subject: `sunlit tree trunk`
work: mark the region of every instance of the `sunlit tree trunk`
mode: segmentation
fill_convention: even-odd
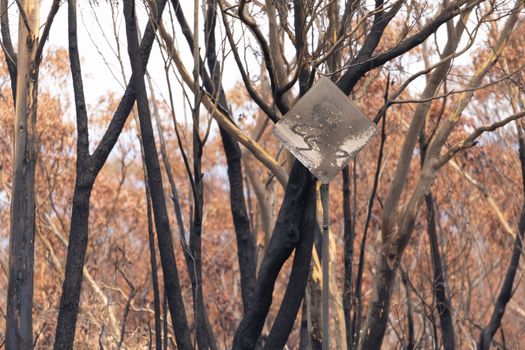
[[[9,253],[9,275],[7,303],[6,349],[32,349],[32,313],[34,257],[35,215],[35,203],[34,184],[36,160],[37,156],[36,145],[37,79],[38,71],[35,64],[36,50],[38,42],[40,1],[21,1],[19,24],[17,89],[16,96],[14,135],[13,176],[12,183],[11,222]]]

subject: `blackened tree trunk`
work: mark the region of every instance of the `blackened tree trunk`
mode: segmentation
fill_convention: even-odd
[[[2,47],[8,68],[9,74],[10,76],[13,102],[16,106],[17,67],[17,55],[14,50],[12,43],[10,29],[8,7],[9,9],[8,0],[0,0],[0,21],[1,27]]]
[[[253,298],[253,304],[241,322],[234,338],[233,349],[254,349],[261,332],[272,301],[272,295],[276,279],[283,265],[297,245],[301,237],[300,231],[305,209],[305,203],[315,182],[309,171],[299,162],[295,160],[290,176],[284,199],[275,226],[274,231],[262,261]]]
[[[455,347],[455,338],[453,324],[451,304],[447,295],[444,271],[442,263],[441,255],[439,251],[439,245],[437,236],[434,200],[431,192],[425,196],[425,200],[427,208],[427,215],[428,221],[427,225],[432,258],[433,274],[433,289],[436,297],[437,309],[439,314],[441,330],[443,345],[445,350],[453,350]]]
[[[251,297],[255,286],[256,266],[256,249],[255,238],[251,230],[249,218],[246,207],[246,202],[244,194],[243,177],[241,162],[241,150],[237,141],[223,128],[219,128],[228,167],[227,171],[230,190],[230,203],[237,242],[237,249],[240,272],[242,298],[244,311],[249,310]],[[216,49],[215,29],[217,12],[217,2],[213,0],[208,3],[205,25],[206,56],[209,74],[201,67],[200,71],[204,86],[208,94],[215,97],[224,112],[231,118],[231,114],[227,108],[228,104],[223,86],[220,79],[220,64],[217,58]],[[194,38],[178,0],[171,0],[175,14],[190,49],[194,46]]]
[[[513,288],[514,282],[519,266],[520,258],[522,254],[523,241],[525,230],[525,137],[522,130],[523,124],[517,122],[519,142],[519,156],[521,168],[523,187],[523,198],[524,204],[520,215],[520,219],[518,227],[518,232],[515,238],[513,252],[499,293],[489,323],[481,331],[477,345],[477,350],[488,350],[490,346],[495,333],[500,328],[501,322],[505,312],[506,307],[510,300],[513,294]]]
[[[353,256],[355,235],[353,230],[351,213],[350,198],[350,184],[349,167],[347,166],[342,170],[343,182],[343,204],[344,226],[344,273],[343,306],[345,321],[347,350],[353,349],[353,334],[351,322],[352,297],[353,265]]]
[[[220,127],[220,132],[228,167],[227,171],[230,189],[230,203],[237,242],[237,251],[241,283],[241,290],[244,312],[246,313],[251,306],[251,302],[256,280],[256,248],[255,237],[251,229],[244,193],[243,179],[243,175],[241,163],[241,150],[239,145],[229,133]]]
[[[366,320],[361,330],[358,346],[361,350],[380,347],[386,330],[388,319],[390,301],[383,298],[390,298],[399,261],[412,231],[416,213],[412,212],[403,219],[403,226],[397,232],[398,237],[393,237],[392,229],[401,196],[408,174],[408,160],[412,154],[430,108],[430,103],[422,103],[417,106],[409,129],[403,145],[394,180],[384,205],[382,235],[383,242],[374,282],[372,299],[369,304]],[[445,78],[451,63],[450,60],[444,60],[430,75],[425,88],[422,94],[422,98],[430,98],[436,94],[441,83]],[[463,18],[450,33],[443,55],[445,57],[453,55],[456,51],[464,29],[464,23],[475,3],[470,3],[462,12]],[[439,16],[435,19],[446,18],[453,13],[454,9],[447,7],[442,12],[444,16]],[[420,178],[432,178],[425,174]],[[446,328],[448,319],[446,319],[444,324]],[[429,24],[420,32],[423,33]],[[448,339],[446,344],[450,344]]]
[[[135,92],[133,84],[128,84],[127,88],[100,143],[93,154],[89,155],[89,140],[87,110],[84,96],[80,62],[77,39],[76,0],[68,0],[68,21],[69,53],[75,99],[77,126],[77,161],[76,176],[70,227],[70,232],[65,272],[61,298],[54,346],[55,350],[72,349],[73,347],[82,283],[83,269],[87,246],[89,229],[89,209],[90,195],[97,176],[106,161],[122,130],[129,114],[135,102]],[[141,57],[143,64],[147,63],[154,39],[157,26],[167,0],[157,0],[153,15],[146,28],[141,48]]]
[[[391,287],[395,278],[397,266],[391,267],[385,253],[380,255],[381,262],[377,264],[381,269],[376,272],[376,276],[382,277],[374,279],[374,286],[372,292],[372,297],[370,301],[367,319],[359,337],[360,341],[358,348],[363,350],[372,349],[380,349],[388,322],[389,309],[392,289]],[[372,324],[373,327],[367,326]]]
[[[452,315],[452,310],[450,300],[447,295],[445,277],[439,246],[437,234],[435,201],[431,190],[425,197],[425,202],[427,209],[427,228],[429,239],[432,260],[433,274],[433,281],[432,286],[436,300],[437,308],[439,315],[443,346],[445,350],[453,350],[455,347],[455,338]],[[426,154],[427,146],[427,142],[423,126],[419,139],[421,155],[421,166],[423,166]]]
[[[55,341],[54,349],[73,349],[77,315],[79,310],[79,304],[83,273],[82,274],[88,241],[89,205],[91,192],[93,187],[93,175],[91,175],[86,160],[81,158],[77,158],[77,178],[74,191],[70,230],[70,234],[68,248],[68,259],[66,263],[65,277],[63,285],[63,289],[60,306]],[[69,257],[75,257],[75,259],[69,259]]]
[[[270,243],[265,253],[254,291],[252,308],[245,315],[239,326],[235,335],[233,345],[233,349],[253,349],[260,335],[269,309],[272,302],[272,294],[276,279],[283,265],[295,247],[300,236],[298,231],[304,212],[304,204],[305,194],[314,181],[308,178],[309,172],[296,161],[293,166],[279,214]],[[338,86],[344,93],[349,94],[364,74],[405,53],[422,42],[438,29],[441,25],[465,10],[456,4],[447,7],[433,20],[423,27],[421,31],[407,38],[401,42],[395,48],[379,54],[373,55],[375,50],[380,41],[386,27],[402,6],[403,0],[395,1],[387,12],[383,8],[383,1],[379,0],[376,3],[376,11],[371,29],[357,55],[348,64],[349,68],[338,82]],[[376,343],[376,349],[380,346],[386,325],[388,307],[391,283],[395,274],[395,268],[382,274],[385,278],[381,286],[388,289],[377,289],[387,294],[378,296],[378,300],[385,303],[385,309],[377,308],[379,325],[385,321],[385,327],[375,335],[380,336]],[[271,77],[273,64],[265,55],[265,61]],[[238,11],[242,19],[245,2],[241,2]],[[282,103],[276,103],[283,114],[288,112]],[[257,35],[255,35],[262,47],[266,47],[266,42]],[[481,1],[469,3],[468,8],[471,8]],[[244,20],[253,32],[257,29]],[[302,38],[298,34],[296,43],[300,42]],[[279,89],[273,80],[272,88]],[[271,118],[272,112],[264,110]]]
[[[312,186],[304,204],[305,208],[300,229],[300,240],[296,248],[290,277],[283,300],[280,307],[263,349],[281,349],[285,346],[292,329],[300,307],[304,297],[311,263],[312,251],[316,229],[318,229],[316,214],[316,191],[315,186]]]
[[[127,1],[123,3],[126,26],[126,30],[128,46],[128,51],[133,73],[131,81],[136,93],[143,147],[147,172],[148,185],[150,190],[160,255],[164,274],[164,282],[168,298],[168,302],[177,344],[180,349],[192,349],[192,344],[183,301],[171,236],[171,231],[166,206],[162,179],[149,108],[144,76],[144,67],[141,57],[137,34],[135,7],[134,1]]]
[[[150,255],[150,261],[152,276],[152,282],[154,298],[155,341],[155,348],[158,350],[162,350],[162,332],[160,300],[159,284],[158,280],[157,263],[154,232],[153,227],[153,222],[151,204],[151,198],[148,187],[146,189],[147,211],[147,218],[148,236]],[[163,335],[167,338],[167,333]]]

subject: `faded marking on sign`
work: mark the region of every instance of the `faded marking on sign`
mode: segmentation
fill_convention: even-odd
[[[295,105],[274,127],[273,132],[282,142],[285,147],[323,183],[328,183],[355,155],[369,140],[376,131],[376,125],[370,121],[340,89],[332,82],[328,78],[322,77]]]

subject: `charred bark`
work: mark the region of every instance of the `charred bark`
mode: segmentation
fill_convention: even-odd
[[[455,347],[455,338],[453,324],[451,303],[447,295],[444,271],[439,246],[437,234],[435,201],[432,192],[430,191],[425,197],[425,201],[427,209],[427,229],[429,240],[432,260],[433,274],[433,281],[432,286],[436,300],[437,309],[439,314],[443,346],[445,350],[453,350]],[[423,166],[428,145],[423,125],[419,139],[421,155],[421,166]]]
[[[133,84],[129,83],[109,126],[100,143],[93,154],[89,155],[89,137],[86,104],[84,98],[83,86],[77,38],[76,0],[69,0],[68,5],[68,27],[70,62],[74,89],[77,124],[77,161],[75,187],[73,198],[73,207],[71,217],[70,232],[65,272],[57,324],[54,348],[60,350],[73,348],[82,282],[83,271],[89,233],[89,210],[90,194],[97,176],[114,146],[122,130],[135,101],[136,96]],[[156,12],[148,24],[141,44],[141,56],[142,64],[147,64],[154,39],[158,21],[166,4],[166,0],[158,0],[155,8]]]
[[[275,320],[265,343],[264,349],[281,349],[285,346],[303,300],[310,270],[310,266],[315,233],[317,227],[316,210],[316,195],[315,186],[312,186],[304,204],[306,206],[300,229],[300,240],[296,248],[290,277],[283,300]]]
[[[377,348],[381,345],[387,325],[390,301],[382,300],[381,296],[390,297],[397,267],[403,251],[407,243],[415,221],[415,212],[406,213],[395,237],[392,237],[393,227],[399,201],[407,179],[411,156],[425,121],[426,116],[430,107],[430,103],[422,103],[417,106],[404,142],[393,183],[385,202],[383,212],[383,225],[382,230],[383,246],[381,250],[381,257],[377,264],[377,272],[374,279],[373,297],[370,302],[366,320],[360,335],[365,338],[359,338],[358,349],[364,349]],[[423,98],[434,96],[449,69],[451,62],[447,60],[437,67],[428,78],[427,85],[422,94]],[[455,53],[464,29],[464,23],[460,20],[448,40],[443,53],[445,57]],[[449,11],[456,12],[448,6],[432,23],[450,15]],[[474,4],[470,2],[465,9],[459,12],[468,15]],[[417,35],[425,34],[431,24],[427,24]],[[425,173],[426,178],[432,178]],[[409,42],[410,38],[404,41]]]
[[[252,306],[241,322],[234,338],[233,349],[253,349],[260,335],[272,301],[272,295],[276,279],[283,265],[299,242],[300,238],[300,227],[305,209],[304,204],[314,184],[314,180],[308,170],[296,160],[292,169],[284,198],[273,233],[261,265],[254,293]]]
[[[260,335],[267,314],[272,301],[272,294],[276,278],[282,266],[297,244],[298,235],[297,231],[301,221],[304,210],[297,207],[309,187],[313,184],[313,180],[307,180],[309,172],[295,161],[271,241],[264,257],[255,288],[252,308],[244,317],[236,333],[233,345],[233,349],[250,349],[254,347]],[[349,94],[362,76],[367,72],[404,53],[418,45],[432,34],[441,25],[466,9],[455,4],[447,8],[419,32],[403,41],[396,48],[375,56],[372,55],[379,42],[386,27],[402,5],[403,1],[396,1],[388,12],[379,11],[379,15],[375,16],[372,30],[365,40],[362,48],[355,59],[350,62],[350,68],[338,82],[338,86],[344,93]],[[385,322],[371,338],[375,337],[375,349],[380,346],[386,325],[387,316],[390,288],[376,288],[378,305],[372,310],[374,314],[374,321]],[[382,287],[390,286],[396,271],[384,265],[386,270],[382,274]],[[469,9],[477,5],[481,0],[468,4]],[[377,0],[376,8],[383,6],[383,1]],[[282,108],[281,113],[287,113],[286,108]],[[380,306],[387,306],[383,310]]]
[[[228,167],[227,171],[230,190],[230,203],[237,242],[237,250],[240,272],[243,307],[245,312],[249,309],[251,296],[255,287],[256,265],[256,249],[255,238],[251,229],[244,193],[244,186],[241,162],[241,150],[237,141],[226,131],[221,126],[219,128]],[[214,96],[221,108],[232,121],[225,92],[220,80],[220,63],[217,58],[215,33],[217,2],[213,0],[208,5],[205,26],[206,56],[209,75],[204,68],[200,70],[202,80],[206,91],[210,96]],[[192,48],[194,40],[191,29],[188,24],[178,0],[171,0],[178,21],[189,47]],[[204,65],[201,59],[200,64]]]
[[[372,297],[369,304],[368,316],[365,325],[359,335],[359,344],[358,349],[380,349],[388,322],[388,318],[391,295],[392,290],[391,286],[395,278],[397,268],[391,268],[385,253],[379,256],[381,261],[377,266],[381,268],[376,273],[376,278],[374,282],[374,286],[372,292]]]
[[[150,191],[146,188],[147,212],[147,216],[148,238],[150,254],[150,261],[152,277],[152,282],[154,299],[155,343],[155,348],[158,350],[162,350],[161,310],[160,305],[160,295],[158,277],[156,252],[153,225]],[[163,336],[167,337],[167,333]]]
[[[17,77],[17,59],[18,59],[13,47],[11,37],[9,23],[8,4],[8,0],[0,0],[0,20],[2,43],[2,49],[3,49],[10,77],[13,102],[16,106]]]
[[[133,73],[131,82],[135,89],[139,114],[140,126],[149,186],[160,255],[164,274],[163,274],[174,331],[178,347],[182,349],[191,349],[192,345],[181,290],[171,236],[171,231],[166,206],[162,179],[149,108],[144,76],[145,71],[141,57],[137,34],[135,7],[134,1],[127,1],[123,3],[126,26],[126,31],[128,46],[128,51]]]
[[[349,167],[347,166],[342,170],[343,182],[343,196],[344,234],[344,271],[343,304],[343,308],[345,320],[346,338],[347,349],[351,350],[353,347],[353,336],[351,316],[353,293],[352,289],[353,271],[353,255],[355,235],[352,225],[352,216],[350,202],[350,184]]]
[[[519,267],[519,261],[522,254],[523,240],[525,229],[525,136],[523,135],[522,124],[517,122],[518,129],[519,145],[519,157],[520,161],[523,186],[524,205],[521,211],[517,234],[515,238],[513,251],[500,291],[496,300],[491,318],[488,324],[481,331],[477,345],[477,350],[489,350],[495,333],[500,328],[502,319],[505,313],[506,307],[512,297],[514,281]]]
[[[452,312],[450,301],[447,295],[444,273],[437,235],[435,216],[435,212],[434,199],[431,192],[425,196],[428,218],[427,227],[431,251],[433,271],[433,288],[436,299],[437,309],[439,314],[442,337],[443,345],[445,350],[451,350],[455,348],[455,338],[451,310]]]

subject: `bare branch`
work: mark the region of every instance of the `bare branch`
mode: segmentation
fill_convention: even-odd
[[[37,68],[40,64],[44,47],[47,41],[52,24],[60,6],[60,0],[54,0],[52,4],[51,8],[48,14],[46,22],[43,30],[38,42],[38,44],[35,55],[35,62],[33,62],[33,66]]]
[[[203,104],[220,125],[233,136],[236,140],[242,144],[252,152],[254,156],[258,159],[275,174],[282,186],[285,187],[289,177],[276,161],[256,142],[246,135],[222,112],[220,107],[216,102],[212,100],[212,96],[203,93],[202,98]],[[161,36],[167,48],[171,58],[172,58],[183,80],[190,89],[194,88],[193,80],[183,64],[179,54],[175,48],[169,35],[161,26],[159,30]]]
[[[466,139],[459,142],[455,145],[450,148],[445,154],[440,157],[435,165],[438,168],[442,167],[445,164],[459,152],[467,149],[472,147],[476,145],[478,137],[487,132],[490,132],[502,127],[511,122],[519,119],[525,116],[525,111],[521,111],[523,112],[516,113],[501,120],[493,123],[489,125],[479,127],[474,130]]]

